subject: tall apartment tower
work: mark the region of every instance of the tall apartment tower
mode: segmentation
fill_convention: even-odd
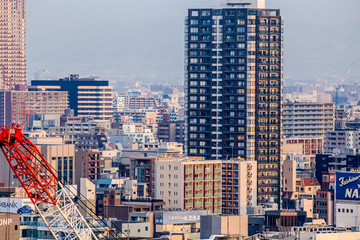
[[[14,90],[16,85],[26,85],[26,23],[25,0],[0,0],[0,72],[0,89],[5,90]]]
[[[274,9],[261,9],[256,6],[263,6],[263,1],[251,1],[256,3],[247,3],[239,0],[228,2],[223,8],[215,9],[190,9],[186,18],[185,37],[185,83],[187,118],[185,139],[187,155],[192,156],[202,156],[208,159],[222,160],[239,157],[251,161],[256,160],[258,164],[258,203],[266,203],[271,196],[279,203],[280,189],[280,156],[282,88],[283,72],[282,68],[283,60],[283,19],[280,15],[280,10]]]

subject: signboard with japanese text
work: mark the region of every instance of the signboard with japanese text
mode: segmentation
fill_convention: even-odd
[[[200,222],[200,216],[204,215],[208,215],[206,210],[196,210],[194,211],[187,211],[161,212],[159,211],[154,213],[155,220],[155,224],[180,224],[193,223]]]

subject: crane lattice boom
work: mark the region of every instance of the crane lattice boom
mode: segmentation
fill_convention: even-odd
[[[31,200],[40,215],[54,237],[58,240],[86,240],[97,239],[86,221],[73,201],[68,191],[58,179],[38,149],[22,132],[19,125],[14,124],[10,127],[1,127],[0,132],[0,147],[15,174]]]

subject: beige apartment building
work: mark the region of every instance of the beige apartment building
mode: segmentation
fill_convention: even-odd
[[[284,136],[288,138],[294,137],[297,138],[324,138],[326,132],[334,130],[335,124],[335,110],[334,103],[323,103],[301,102],[289,102],[283,104],[283,126]]]
[[[165,204],[165,208],[190,209],[204,209],[209,210],[213,213],[221,213],[222,179],[222,164],[221,160],[201,160],[197,157],[174,157],[167,160],[161,159],[155,162],[155,198],[164,200]]]
[[[257,161],[233,160],[228,160],[226,161],[222,161],[222,214],[239,215],[247,215],[247,206],[257,206]],[[266,180],[261,179],[260,181],[264,181],[264,185]]]
[[[0,89],[5,90],[14,90],[16,85],[26,85],[26,21],[25,0],[1,0],[0,3],[0,69],[1,73],[0,82]]]

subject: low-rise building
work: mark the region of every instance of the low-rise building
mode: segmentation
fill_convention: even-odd
[[[266,211],[265,214],[265,225],[270,231],[291,232],[291,228],[295,226],[303,226],[305,222],[306,218],[306,212],[304,211],[295,211],[284,210],[280,211]]]
[[[0,213],[0,231],[1,239],[5,239],[18,240],[20,239],[20,215],[15,213]]]
[[[320,218],[325,220],[327,225],[334,225],[334,191],[330,190],[318,190],[316,194],[315,211],[316,215],[317,213],[319,217]]]
[[[324,151],[324,140],[322,137],[318,138],[293,137],[288,138],[284,139],[283,148],[283,153],[286,154],[290,154],[309,155],[314,155],[325,152]]]
[[[211,236],[219,236],[223,235],[225,237],[230,237],[236,239],[241,239],[248,236],[248,216],[224,215],[216,216],[209,215],[205,216],[201,216],[200,221],[201,221],[200,226],[200,239],[210,239]],[[228,239],[230,238],[225,238]]]
[[[102,202],[98,200],[97,209],[97,214],[104,214],[108,218],[114,218],[118,220],[129,221],[130,213],[137,212],[147,212],[161,210],[164,204],[164,201],[159,199],[139,198],[134,199],[122,197],[121,194],[122,194],[121,190],[106,190],[103,197]],[[100,209],[100,206],[103,206],[103,209]]]

